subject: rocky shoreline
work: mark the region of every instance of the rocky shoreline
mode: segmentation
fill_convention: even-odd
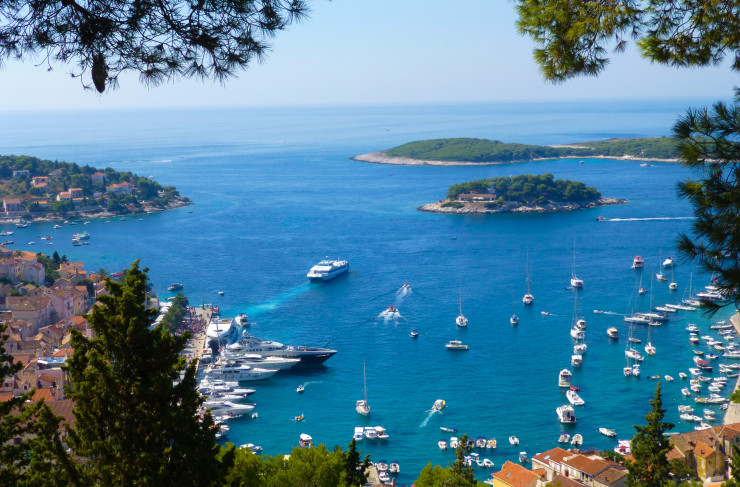
[[[460,214],[510,213],[540,213],[564,211],[570,211],[588,208],[594,208],[608,205],[623,204],[628,201],[624,199],[608,198],[599,198],[598,200],[581,203],[573,203],[563,204],[551,203],[535,206],[530,206],[522,205],[516,202],[507,202],[498,208],[492,209],[486,208],[484,202],[462,202],[463,207],[442,206],[451,202],[449,200],[442,200],[438,202],[423,205],[418,208],[419,211],[435,213]]]
[[[92,212],[70,212],[63,216],[57,214],[34,217],[30,222],[56,222],[74,219],[88,219],[107,218],[126,217],[160,212],[189,206],[193,204],[189,198],[181,196],[177,196],[174,200],[163,208],[146,204],[142,205],[143,212],[135,213],[119,214],[106,211]],[[11,224],[20,223],[23,221],[29,222],[17,217],[12,218],[0,218],[0,224]]]
[[[378,151],[351,157],[350,160],[369,163],[396,165],[418,165],[441,166],[470,166],[497,165],[512,164],[545,160],[570,159],[601,159],[624,160],[658,162],[670,162],[677,163],[681,161],[677,159],[668,159],[642,158],[628,155],[622,156],[566,156],[554,158],[519,160],[502,162],[483,162],[461,161],[443,161],[423,160],[404,157],[395,157],[389,156],[383,151]]]

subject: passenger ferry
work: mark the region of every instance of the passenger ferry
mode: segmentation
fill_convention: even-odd
[[[349,263],[345,260],[336,260],[324,259],[312,267],[306,276],[312,281],[316,281],[321,280],[325,281],[331,279],[348,271],[349,269]]]

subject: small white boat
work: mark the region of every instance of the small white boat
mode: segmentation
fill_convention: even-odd
[[[378,478],[381,483],[386,483],[390,482],[390,476],[388,472],[386,471],[381,471],[379,472],[378,473]]]
[[[673,377],[669,375],[665,375],[665,377],[664,377],[666,381],[670,382],[674,380],[674,378]]]
[[[574,410],[573,406],[569,405],[563,405],[556,408],[556,413],[560,422],[564,424],[573,424],[577,421]]]
[[[567,392],[566,390],[566,396],[569,401],[572,405],[584,405],[585,401],[578,395],[576,391],[572,390],[568,390]]]
[[[439,442],[438,440],[438,445],[439,449],[444,450],[446,450],[448,446],[446,441],[444,440],[440,440]]]
[[[439,411],[443,409],[446,405],[446,402],[442,399],[437,399],[434,403],[432,407],[432,411]]]
[[[458,438],[459,437],[451,437],[450,440],[449,444],[450,448],[456,449],[457,448],[459,443]]]
[[[633,377],[637,377],[639,378],[641,373],[640,366],[639,364],[634,364],[632,367],[632,375]]]
[[[642,257],[638,255],[634,257],[632,267],[633,269],[642,268],[644,267],[644,261]]]
[[[464,344],[459,340],[451,340],[444,346],[449,350],[469,350],[469,346]]]
[[[304,392],[305,389],[304,389],[303,385],[299,385],[296,390],[297,393],[300,393]]]
[[[485,448],[486,446],[486,440],[485,438],[481,436],[476,438],[475,443],[476,448]]]
[[[525,451],[523,451],[519,453],[519,462],[525,464],[529,462],[529,460]]]
[[[570,439],[570,435],[566,433],[562,434],[561,434],[558,440],[559,443],[569,443],[571,438]]]
[[[559,374],[558,379],[558,386],[561,387],[570,387],[571,383],[572,375],[571,371],[567,369],[563,369]]]
[[[572,437],[571,441],[571,445],[576,446],[582,445],[583,441],[583,438],[581,434],[576,434]]]
[[[633,371],[632,367],[628,366],[623,368],[623,372],[624,376],[628,377],[632,375],[632,371]]]
[[[354,432],[353,437],[356,441],[362,441],[364,438],[364,428],[361,426],[354,428]]]
[[[674,260],[671,258],[673,257],[669,257],[664,260],[662,265],[666,268],[670,268],[674,266]]]
[[[389,465],[388,469],[390,473],[392,473],[396,474],[400,472],[400,466],[398,462],[391,462]]]
[[[482,467],[485,468],[493,468],[494,466],[494,462],[487,458],[484,458],[482,462]]]
[[[571,357],[571,364],[573,367],[577,367],[581,366],[583,362],[583,358],[582,355],[578,354],[573,354]]]
[[[456,432],[457,430],[457,428],[453,426],[441,426],[440,429],[441,431],[450,432]]]
[[[618,328],[614,327],[609,327],[607,330],[607,334],[610,338],[614,339],[618,338],[619,332],[618,333]]]
[[[494,438],[489,438],[486,444],[486,448],[489,449],[496,449],[497,447],[497,440]]]
[[[616,437],[617,433],[614,430],[603,427],[600,427],[599,430],[600,433],[608,437]]]
[[[299,437],[299,445],[304,448],[310,448],[312,445],[312,438],[310,435],[306,434],[301,434]]]
[[[684,396],[690,396],[691,394],[691,393],[688,388],[683,388],[682,387],[681,392]]]
[[[615,452],[623,456],[631,453],[631,440],[618,440],[618,444],[614,449]]]
[[[510,318],[509,320],[511,325],[516,325],[519,323],[519,319],[518,318],[514,313]]]
[[[519,439],[515,436],[510,436],[509,438],[509,442],[512,446],[520,444],[519,443]]]

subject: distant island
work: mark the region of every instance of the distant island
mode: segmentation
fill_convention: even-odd
[[[543,175],[523,175],[507,177],[500,177],[455,184],[448,189],[446,199],[419,207],[421,211],[444,213],[491,213],[514,212],[545,212],[562,211],[596,207],[605,205],[625,203],[627,200],[604,198],[596,189],[581,182],[559,179],[555,180],[552,174],[548,173]]]
[[[28,156],[0,155],[0,197],[3,205],[0,212],[0,218],[7,220],[17,219],[30,220],[51,220],[76,217],[92,218],[139,213],[150,213],[185,206],[191,204],[189,199],[180,195],[174,186],[163,186],[153,180],[128,172],[121,172],[108,168],[102,170],[88,165],[83,166],[73,163],[45,160]]]
[[[563,145],[545,146],[508,143],[494,140],[471,138],[453,138],[416,141],[382,151],[355,156],[350,159],[365,162],[404,165],[475,165],[515,163],[546,159],[595,157],[600,158],[618,158],[636,160],[678,162],[679,154],[675,141],[668,137],[651,138],[611,139],[602,141],[584,142]]]

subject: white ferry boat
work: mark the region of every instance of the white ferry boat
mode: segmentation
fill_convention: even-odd
[[[234,319],[220,318],[217,317],[212,319],[207,328],[206,335],[211,340],[225,340],[234,332]]]
[[[321,280],[326,281],[346,272],[349,270],[349,263],[345,260],[335,260],[326,259],[322,260],[311,268],[307,275],[308,278],[313,281]]]

